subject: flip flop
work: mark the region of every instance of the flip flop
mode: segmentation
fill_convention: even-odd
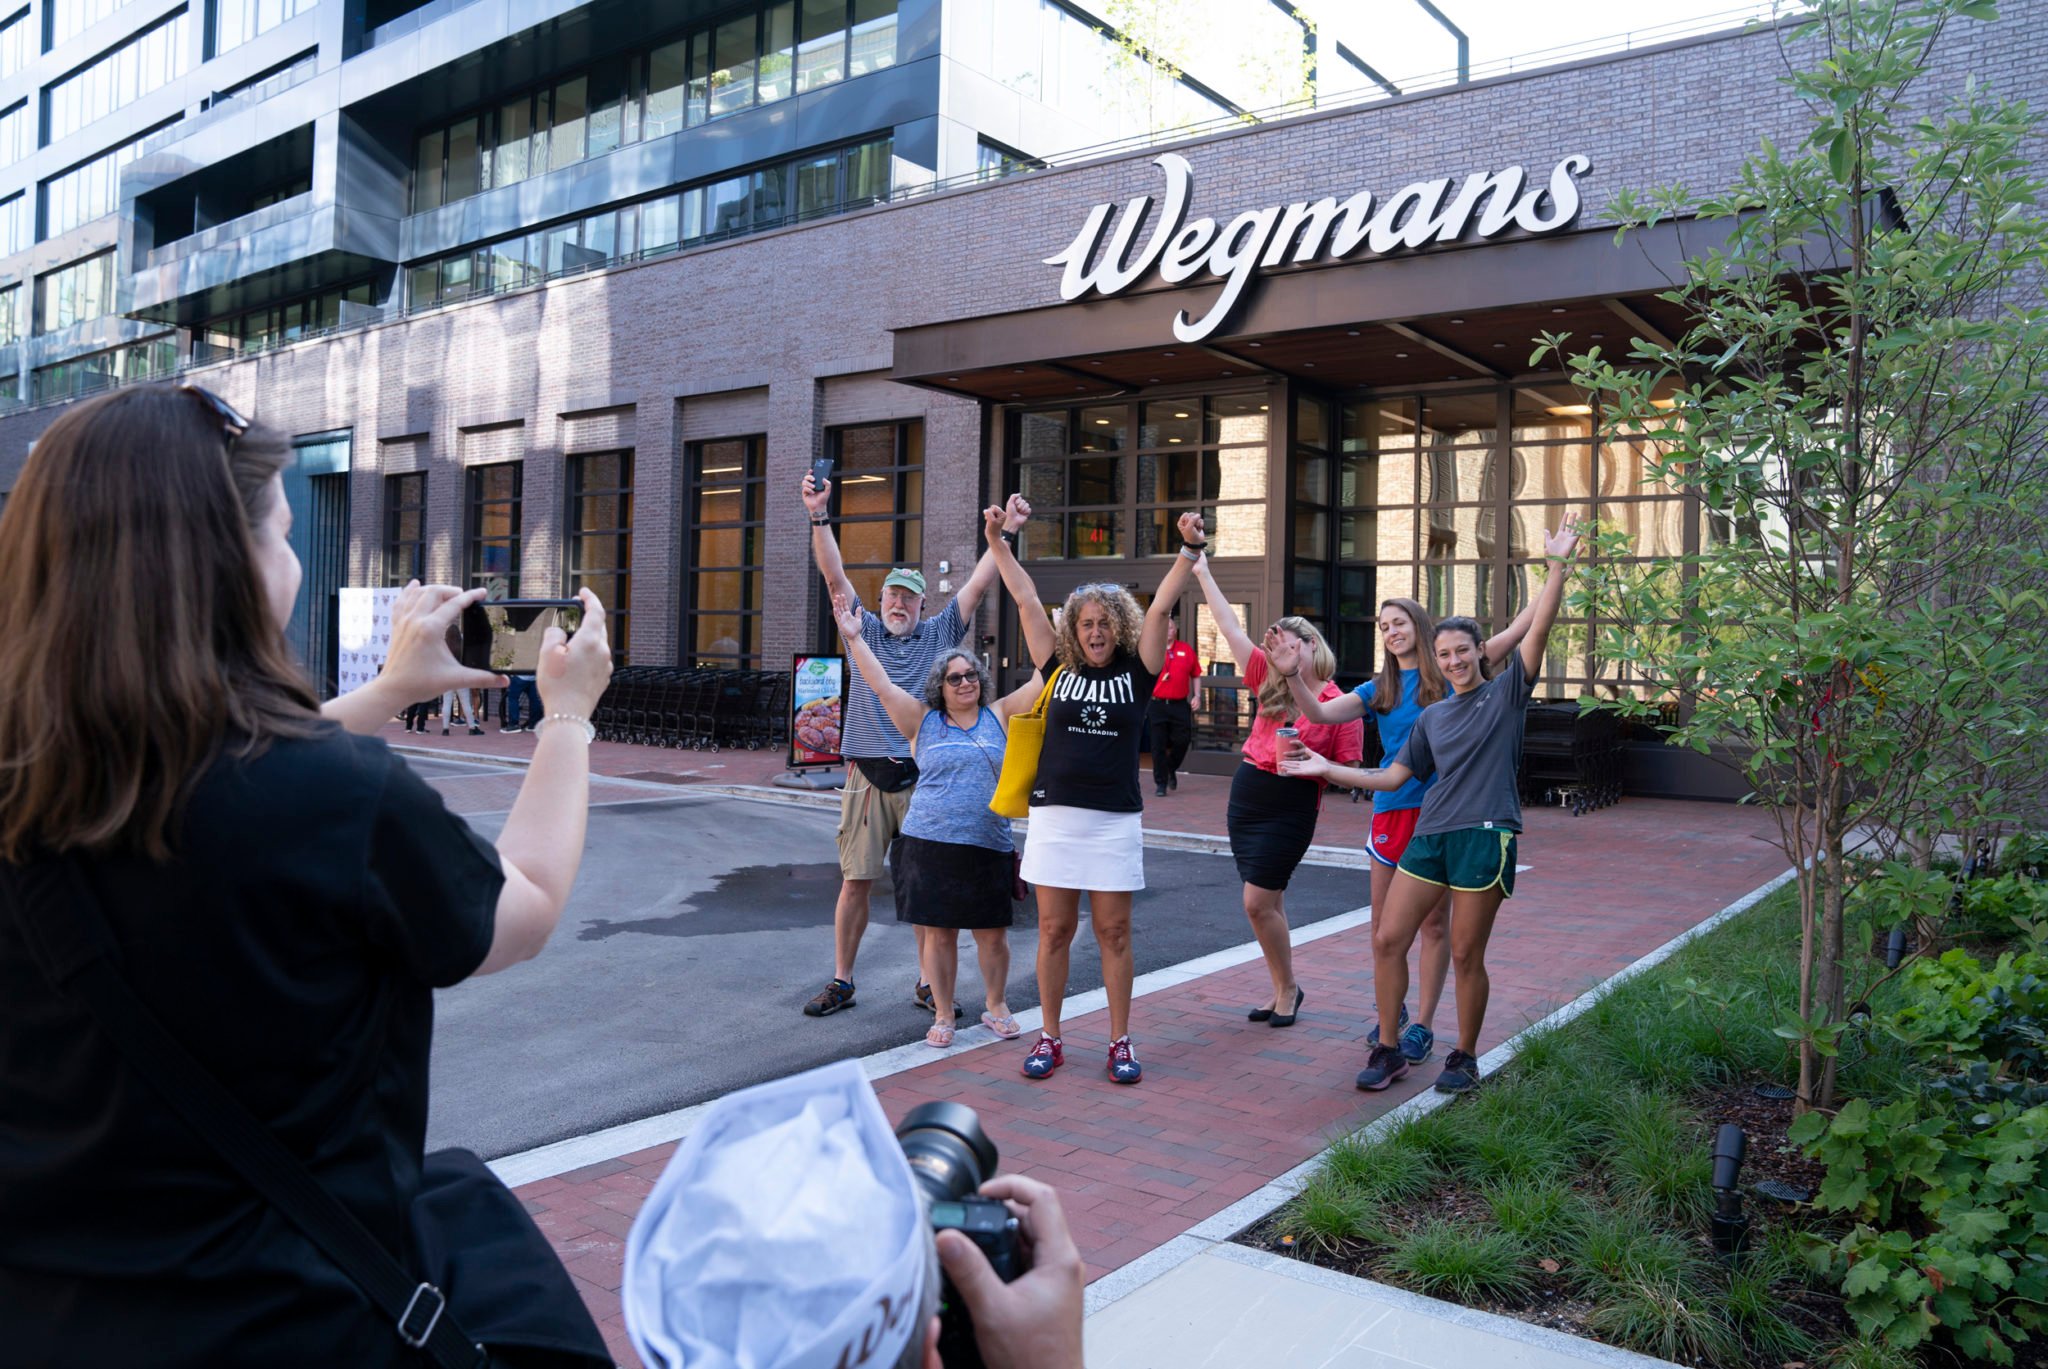
[[[955,1039],[955,1029],[949,1025],[935,1023],[928,1031],[925,1039],[927,1045],[937,1049],[943,1049],[953,1046]]]
[[[1022,1029],[1014,1015],[1006,1015],[999,1017],[985,1011],[981,1015],[981,1023],[1002,1039],[1007,1040],[1014,1039],[1021,1035]]]

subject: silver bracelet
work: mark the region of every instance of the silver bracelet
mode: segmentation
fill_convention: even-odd
[[[1180,549],[1180,554],[1192,562],[1199,562],[1206,551],[1206,542],[1199,545],[1183,543]]]
[[[596,739],[596,728],[587,718],[567,713],[553,713],[534,724],[534,731],[538,733],[550,724],[559,722],[575,724],[582,733],[587,743],[593,743]]]

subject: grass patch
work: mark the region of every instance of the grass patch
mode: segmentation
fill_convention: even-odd
[[[1326,1173],[1360,1196],[1378,1203],[1413,1199],[1429,1191],[1442,1178],[1442,1172],[1428,1152],[1396,1139],[1372,1145],[1352,1136],[1336,1143],[1327,1158]]]
[[[1380,1209],[1371,1200],[1325,1173],[1311,1180],[1290,1204],[1288,1224],[1301,1245],[1312,1252],[1326,1254],[1343,1247],[1346,1242],[1376,1238],[1383,1234]]]
[[[1632,1277],[1618,1283],[1588,1317],[1588,1325],[1612,1343],[1649,1355],[1686,1364],[1733,1362],[1741,1353],[1741,1338],[1717,1310],[1714,1299],[1697,1285],[1675,1276],[1654,1278]]]
[[[1521,1240],[1506,1232],[1450,1219],[1426,1222],[1399,1239],[1387,1257],[1388,1267],[1419,1292],[1466,1302],[1486,1298],[1514,1300],[1526,1295],[1532,1286],[1531,1254]]]
[[[1687,1241],[1649,1221],[1644,1213],[1623,1207],[1597,1206],[1575,1230],[1566,1271],[1584,1294],[1601,1297],[1632,1281],[1653,1283],[1679,1277],[1698,1266],[1698,1257]]]
[[[1497,1180],[1482,1185],[1481,1192],[1497,1226],[1520,1239],[1540,1255],[1561,1256],[1568,1251],[1592,1213],[1590,1202],[1558,1178]]]
[[[1696,1227],[1706,1217],[1711,1201],[1711,1152],[1705,1140],[1706,1127],[1665,1094],[1637,1091],[1617,1099],[1604,1132],[1609,1143],[1608,1165],[1613,1192],[1623,1201],[1653,1215],[1665,1224]]]

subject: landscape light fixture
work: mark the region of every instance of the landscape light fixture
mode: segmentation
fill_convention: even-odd
[[[1885,963],[1888,970],[1897,969],[1902,959],[1907,941],[1906,926],[1902,923],[1892,929],[1887,939]]]
[[[1741,1127],[1733,1123],[1724,1123],[1718,1129],[1713,1150],[1712,1188],[1715,1194],[1715,1209],[1710,1219],[1712,1245],[1723,1261],[1732,1262],[1748,1245],[1749,1220],[1743,1211],[1743,1196],[1738,1186],[1738,1175],[1746,1150],[1746,1137]]]

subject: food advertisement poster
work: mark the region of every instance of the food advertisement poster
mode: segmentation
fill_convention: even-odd
[[[799,654],[793,657],[791,700],[792,718],[789,764],[793,767],[833,765],[841,763],[840,742],[845,683],[846,660],[844,656]]]

